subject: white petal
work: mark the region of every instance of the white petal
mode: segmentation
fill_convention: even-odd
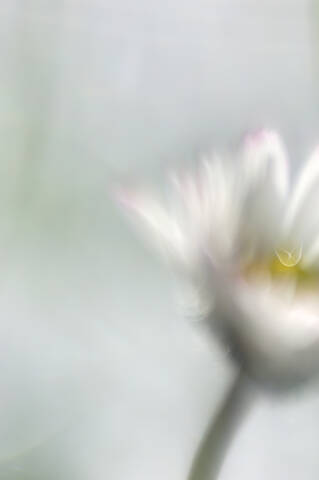
[[[246,136],[244,143],[244,167],[248,176],[250,181],[254,184],[267,181],[274,192],[283,198],[287,195],[289,186],[289,165],[286,150],[280,137],[275,131],[263,129],[255,133]]]
[[[225,213],[225,209],[227,208],[227,201],[229,200],[230,192],[231,172],[227,169],[221,158],[214,154],[211,158],[203,158],[200,167],[201,184],[203,188],[203,196],[206,213],[212,223],[212,219],[221,212]]]
[[[118,202],[126,211],[144,234],[148,236],[152,243],[161,249],[164,253],[168,253],[180,261],[185,261],[189,253],[187,240],[184,235],[183,232],[173,216],[171,216],[161,203],[153,194],[141,189],[123,188],[124,187],[115,189],[115,196]]]
[[[241,181],[243,185],[243,210],[244,216],[241,222],[244,227],[241,233],[241,243],[247,243],[251,249],[263,251],[273,249],[273,245],[280,241],[283,228],[283,216],[289,183],[289,172],[287,156],[284,147],[278,134],[272,131],[263,130],[246,138],[243,151],[242,168],[242,176]]]
[[[292,194],[286,220],[287,229],[304,240],[306,249],[312,248],[311,243],[316,241],[317,234],[319,234],[319,212],[317,206],[319,203],[319,147],[312,154],[302,169]]]
[[[307,198],[310,194],[314,188],[319,188],[319,146],[311,155],[308,160],[303,167],[301,171],[297,182],[293,191],[289,209],[289,216],[292,219],[301,211]]]
[[[218,261],[226,261],[230,259],[234,253],[236,237],[238,229],[239,214],[241,206],[239,199],[239,193],[236,182],[234,165],[214,155],[211,159],[204,158],[201,163],[200,174],[202,179],[203,191],[203,204],[202,209],[203,221],[208,228],[206,228],[207,237],[206,250]]]
[[[170,196],[171,198],[171,210],[188,234],[199,233],[200,221],[201,223],[202,210],[201,187],[198,183],[197,179],[188,172],[184,171],[181,175],[171,171],[170,178],[173,189]]]
[[[179,175],[171,173],[171,181],[174,186],[172,204],[174,213],[185,234],[192,244],[199,250],[209,250],[212,255],[216,257],[225,258],[231,248],[234,235],[234,221],[236,209],[236,202],[233,202],[234,192],[231,186],[232,175],[220,158],[215,155],[210,158],[206,158],[202,160],[192,175],[188,172]]]
[[[318,237],[312,241],[309,247],[304,254],[302,261],[302,265],[306,268],[311,268],[313,267],[318,268],[319,262],[319,234]]]

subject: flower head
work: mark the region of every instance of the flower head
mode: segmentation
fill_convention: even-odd
[[[245,138],[241,149],[230,160],[214,154],[201,160],[196,170],[169,174],[170,191],[163,201],[143,188],[118,190],[119,199],[150,240],[187,280],[195,295],[198,312],[232,348],[234,354],[251,374],[267,380],[292,381],[307,378],[318,370],[319,362],[319,149],[314,152],[301,170],[296,182],[292,185],[289,176],[289,164],[285,148],[278,134],[274,131],[262,130]]]

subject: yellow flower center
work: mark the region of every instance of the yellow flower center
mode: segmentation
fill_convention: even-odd
[[[307,288],[319,288],[319,271],[309,267],[305,267],[302,261],[302,247],[298,247],[293,249],[289,249],[281,248],[276,250],[272,256],[259,260],[255,260],[244,267],[244,276],[248,279],[253,279],[254,276],[270,275],[273,280],[291,280],[295,281],[298,287]]]

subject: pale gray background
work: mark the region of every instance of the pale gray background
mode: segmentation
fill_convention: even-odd
[[[107,196],[111,181],[122,174],[154,178],[171,164],[187,162],[209,146],[234,146],[244,131],[263,125],[275,126],[284,134],[295,167],[300,164],[319,137],[317,38],[314,4],[303,0],[148,0],[2,0],[0,7],[0,216],[0,480],[183,480],[203,430],[231,380],[232,370],[223,351],[205,341],[176,311],[167,270],[145,249]],[[319,393],[316,387],[280,399],[260,395],[234,443],[220,479],[289,479],[316,480],[319,476]]]

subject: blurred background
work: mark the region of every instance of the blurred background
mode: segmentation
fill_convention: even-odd
[[[157,0],[2,0],[0,7],[0,259],[0,480],[184,480],[195,450],[208,421],[228,387],[234,373],[225,353],[199,336],[176,310],[167,270],[141,244],[110,200],[109,189],[113,179],[123,175],[157,178],[169,165],[191,161],[204,149],[236,145],[244,131],[264,125],[278,128],[284,137],[296,169],[319,139],[319,116],[317,8],[314,2],[303,0]],[[315,386],[283,398],[260,395],[233,443],[220,479],[317,479],[319,475],[319,387]]]

